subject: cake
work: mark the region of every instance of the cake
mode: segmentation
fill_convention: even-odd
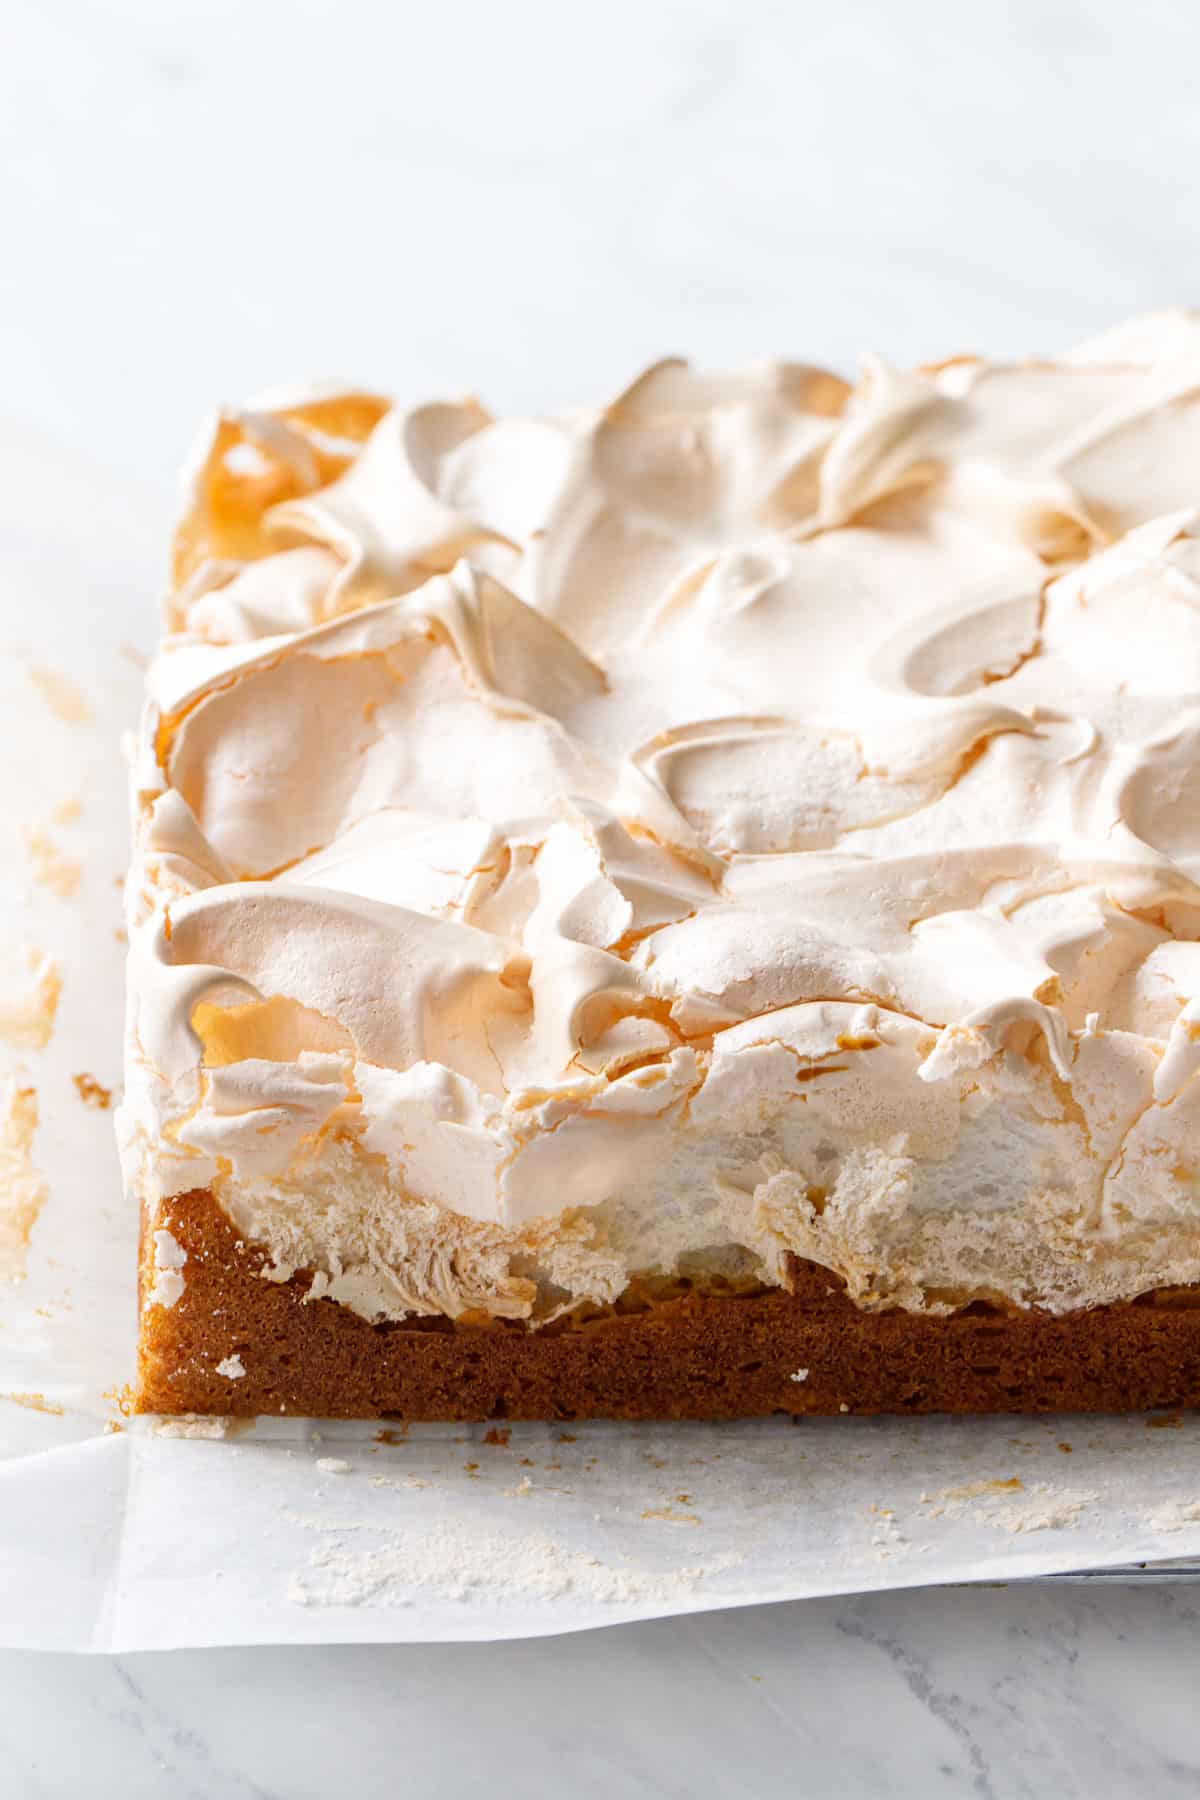
[[[141,1212],[139,1401],[143,1411],[454,1419],[1119,1409],[1200,1403],[1200,478],[1200,315],[1159,314],[1053,358],[993,362],[972,354],[905,373],[868,359],[855,385],[815,365],[773,362],[718,376],[664,360],[605,406],[552,418],[494,418],[477,400],[404,408],[356,389],[280,392],[216,419],[189,474],[162,639],[132,760],[127,1076],[118,1124],[128,1193]]]

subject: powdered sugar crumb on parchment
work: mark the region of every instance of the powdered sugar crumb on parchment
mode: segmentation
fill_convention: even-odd
[[[929,1519],[962,1517],[969,1509],[970,1516],[986,1524],[1015,1533],[1070,1527],[1098,1496],[1090,1491],[1062,1489],[1049,1482],[1038,1482],[1028,1486],[1018,1477],[977,1481],[945,1489],[935,1494],[921,1494],[921,1502]],[[1008,1501],[1004,1497],[1018,1493],[1021,1498]]]
[[[311,1552],[308,1570],[290,1576],[287,1592],[292,1603],[304,1606],[412,1605],[415,1597],[409,1590],[439,1589],[446,1598],[464,1601],[488,1594],[518,1590],[551,1599],[573,1594],[602,1604],[669,1601],[694,1589],[706,1579],[744,1561],[740,1553],[724,1552],[699,1565],[664,1571],[614,1567],[589,1554],[568,1549],[548,1538],[495,1535],[468,1524],[457,1530],[442,1526],[370,1551],[349,1550],[337,1545],[319,1545]]]
[[[1200,1522],[1200,1499],[1172,1501],[1145,1515],[1147,1524],[1154,1530],[1162,1532],[1173,1532],[1183,1529],[1187,1524]]]
[[[317,1459],[317,1468],[326,1473],[342,1475],[352,1473],[352,1465],[344,1459],[333,1457],[322,1457]]]
[[[1031,1488],[1026,1499],[999,1509],[994,1522],[1006,1530],[1016,1533],[1073,1527],[1087,1507],[1097,1500],[1096,1492],[1058,1489],[1049,1483],[1038,1483]]]
[[[895,1551],[909,1547],[909,1540],[900,1530],[893,1508],[871,1505],[872,1530],[870,1540],[877,1560],[887,1560]]]
[[[283,1508],[281,1514],[283,1520],[304,1530],[335,1536],[358,1531],[379,1529],[368,1520],[351,1520],[301,1513],[291,1508]]]

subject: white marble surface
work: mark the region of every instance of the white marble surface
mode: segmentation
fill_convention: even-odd
[[[981,1800],[1154,1800],[1200,1792],[1200,1749],[1194,1720],[1199,1613],[1194,1590],[954,1590],[800,1603],[502,1646],[389,1647],[193,1652],[108,1659],[0,1654],[0,1789],[8,1800],[57,1795],[122,1800],[384,1800],[402,1794],[448,1800],[569,1794],[575,1800],[719,1797],[723,1800],[825,1800],[825,1796],[979,1796]]]
[[[1200,247],[1191,210],[1200,133],[1195,91],[1200,12],[1175,0],[1012,0],[1004,6],[850,0],[836,6],[709,0],[384,7],[344,0],[8,0],[0,83],[0,411],[49,467],[84,458],[157,532],[180,451],[207,405],[292,376],[344,373],[417,395],[474,388],[497,406],[551,404],[605,391],[665,347],[718,363],[773,349],[847,364],[868,343],[901,360],[968,346],[1052,346],[1140,309],[1200,294]],[[601,1795],[1170,1795],[1200,1792],[1197,1589],[1099,1587],[917,1593],[785,1606],[501,1647],[224,1651],[114,1660],[0,1655],[0,1793],[24,1796],[249,1796],[549,1794]],[[21,597],[2,594],[10,633]]]

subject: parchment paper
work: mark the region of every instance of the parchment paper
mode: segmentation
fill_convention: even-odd
[[[125,861],[126,806],[118,737],[136,718],[142,675],[129,651],[150,647],[168,497],[118,491],[105,475],[14,429],[0,430],[0,695],[6,727],[0,825],[6,875],[0,900],[0,992],[22,987],[21,944],[31,942],[62,957],[65,985],[51,1046],[19,1056],[0,1045],[0,1076],[20,1068],[39,1092],[36,1158],[51,1191],[33,1232],[26,1280],[0,1289],[0,1644],[109,1651],[239,1643],[504,1638],[760,1601],[925,1583],[1003,1579],[1200,1556],[1200,1479],[1196,1419],[823,1421],[671,1426],[427,1427],[399,1430],[272,1421],[216,1439],[157,1435],[152,1422],[124,1420],[113,1398],[133,1372],[135,1219],[121,1196],[109,1111],[82,1103],[74,1075],[119,1089],[122,959],[118,881]],[[66,899],[32,881],[24,831],[40,825],[84,868],[79,891]],[[70,675],[92,703],[91,724],[59,718],[34,685],[33,666]],[[69,798],[83,803],[77,823],[46,823]]]

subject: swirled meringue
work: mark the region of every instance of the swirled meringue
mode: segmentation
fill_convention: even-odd
[[[860,1305],[943,1310],[977,1297],[1062,1310],[1200,1278],[1200,320],[1175,313],[1141,322],[1057,359],[998,365],[973,356],[906,373],[869,361],[856,387],[809,365],[768,364],[733,377],[659,363],[606,407],[556,420],[494,420],[477,401],[401,410],[362,392],[278,395],[218,419],[194,463],[162,646],[135,755],[127,1096],[119,1118],[130,1183],[145,1203],[207,1185],[242,1231],[267,1246],[275,1278],[308,1269],[318,1290],[373,1318],[479,1309],[538,1322],[582,1302],[612,1302],[635,1273],[711,1272],[785,1283],[796,1255],[829,1266]]]

